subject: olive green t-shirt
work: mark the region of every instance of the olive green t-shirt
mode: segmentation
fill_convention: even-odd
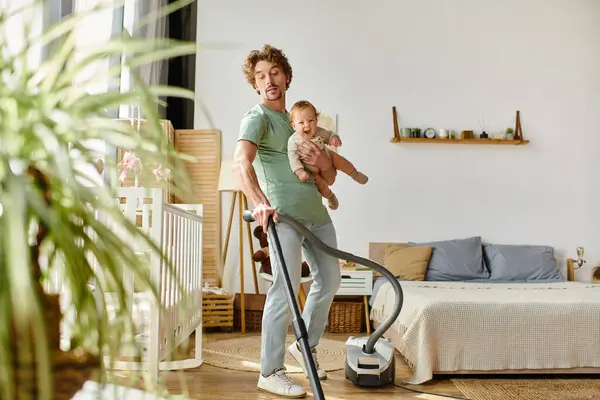
[[[332,221],[312,178],[305,182],[301,182],[291,169],[287,151],[288,140],[294,132],[290,124],[288,112],[280,113],[260,103],[251,109],[243,116],[240,127],[239,140],[244,139],[258,145],[257,154],[253,163],[261,189],[273,208],[303,223],[321,224]]]

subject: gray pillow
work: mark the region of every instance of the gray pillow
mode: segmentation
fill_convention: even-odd
[[[430,281],[459,281],[475,279],[485,279],[489,278],[489,273],[483,261],[481,236],[467,238],[439,241],[424,243],[417,243],[409,242],[409,246],[432,246],[432,252],[426,273],[425,280]]]
[[[519,280],[538,281],[563,281],[564,279],[557,264],[553,247],[547,246],[525,245],[505,245],[484,243],[483,247],[484,259],[490,274],[490,280],[515,281]]]

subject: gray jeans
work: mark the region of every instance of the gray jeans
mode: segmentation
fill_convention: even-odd
[[[313,281],[308,292],[302,316],[308,332],[309,345],[312,349],[318,345],[327,323],[331,303],[340,285],[341,279],[341,273],[337,258],[332,257],[313,247],[311,243],[285,223],[277,223],[276,227],[282,251],[295,294],[297,300],[300,283],[302,258],[303,255],[310,268]],[[287,350],[285,343],[287,331],[291,321],[291,315],[285,291],[285,281],[274,244],[269,237],[270,258],[273,274],[273,282],[267,293],[262,322],[261,367],[261,373],[266,376],[279,369],[284,368],[284,357]],[[323,242],[332,247],[337,248],[337,241],[335,229],[332,223],[320,225],[304,225]]]

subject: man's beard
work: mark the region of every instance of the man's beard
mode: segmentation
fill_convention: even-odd
[[[272,92],[268,91],[270,90],[265,91],[266,96],[268,100],[273,101],[274,101],[278,100],[282,98],[282,91],[278,88],[276,88],[276,90]]]

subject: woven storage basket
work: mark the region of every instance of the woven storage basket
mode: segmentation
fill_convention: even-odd
[[[329,332],[336,333],[355,333],[362,332],[362,322],[364,310],[363,307],[364,306],[363,302],[353,301],[334,301],[331,306],[329,314]]]
[[[216,327],[226,327],[233,328],[233,294],[225,294],[203,293],[202,308],[203,306],[203,325],[205,328]]]
[[[245,330],[248,332],[261,332],[262,328],[262,322],[264,305],[266,300],[266,294],[257,294],[247,293],[244,295],[245,305],[244,304],[245,312]],[[236,294],[234,302],[234,330],[241,330],[241,299],[240,294]]]

